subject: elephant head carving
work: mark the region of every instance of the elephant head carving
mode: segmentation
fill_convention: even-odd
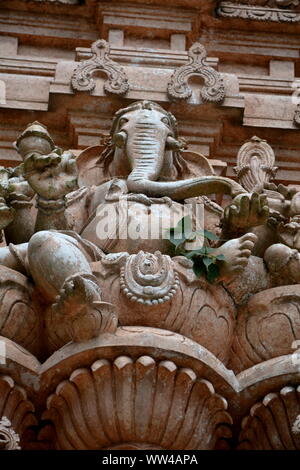
[[[184,142],[178,138],[177,129],[177,123],[175,117],[156,103],[148,101],[139,101],[132,104],[116,113],[113,122],[109,140],[97,163],[102,166],[105,177],[121,176],[127,178],[127,184],[129,192],[136,193],[142,193],[152,197],[168,196],[179,201],[185,198],[214,193],[223,193],[235,196],[246,191],[240,185],[229,178],[214,176],[201,176],[190,178],[188,165],[180,153],[184,146]]]
[[[128,175],[133,171],[136,175],[147,176],[153,180],[171,180],[180,179],[189,172],[186,162],[180,155],[180,151],[184,146],[184,142],[178,138],[177,127],[177,121],[173,115],[154,102],[140,101],[134,103],[127,107],[120,110],[115,114],[107,146],[101,156],[99,162],[103,164],[105,176],[115,176],[117,172]]]

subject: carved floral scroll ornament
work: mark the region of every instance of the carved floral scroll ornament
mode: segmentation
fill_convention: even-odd
[[[300,105],[298,104],[295,110],[294,115],[294,119],[293,117],[294,123],[294,124],[298,126],[299,128],[300,124]]]
[[[295,420],[293,424],[292,429],[293,434],[300,434],[300,415],[298,415]]]
[[[300,285],[288,285],[273,288],[262,291],[251,296],[246,305],[239,306],[231,350],[230,367],[237,374],[246,369],[258,364],[291,352],[291,345],[296,344],[300,337],[300,326],[298,322],[300,307]],[[270,335],[270,331],[280,331],[280,336]],[[293,359],[298,359],[298,349]]]
[[[192,90],[188,84],[189,77],[196,75],[201,77],[204,81],[204,85],[200,91],[200,95],[204,102],[208,102],[221,103],[225,97],[225,90],[221,74],[209,66],[205,65],[205,60],[207,56],[206,49],[200,43],[196,43],[188,50],[189,61],[188,63],[176,69],[172,76],[170,81],[168,84],[168,94],[171,99],[188,99],[192,94]]]
[[[217,14],[222,17],[233,18],[239,18],[251,20],[265,21],[282,22],[294,23],[300,21],[300,14],[297,12],[290,9],[284,9],[279,7],[286,6],[290,7],[297,4],[291,1],[281,1],[277,0],[271,7],[268,2],[264,2],[266,6],[261,6],[261,1],[253,5],[253,2],[246,5],[241,2],[237,3],[225,1],[221,2],[217,10]]]
[[[92,44],[91,49],[93,55],[91,59],[81,61],[74,71],[71,81],[72,89],[80,91],[93,91],[96,85],[92,75],[97,71],[102,71],[106,73],[109,79],[104,84],[104,89],[106,93],[119,95],[123,95],[127,93],[129,89],[128,80],[123,68],[118,64],[110,59],[109,56],[110,48],[108,43],[104,40],[98,40]]]
[[[0,421],[0,450],[19,450],[21,449],[19,445],[20,439],[20,438],[17,433],[13,430],[11,423],[8,418],[4,416]]]

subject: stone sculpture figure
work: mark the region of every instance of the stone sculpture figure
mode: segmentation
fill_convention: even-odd
[[[249,191],[253,191],[265,195],[268,201],[269,211],[269,218],[266,224],[253,228],[253,232],[258,236],[259,240],[252,253],[264,258],[274,285],[295,284],[300,283],[300,227],[299,223],[300,209],[300,194],[296,187],[287,187],[281,184],[277,185],[269,181],[274,178],[276,172],[274,152],[267,142],[254,136],[240,148],[237,158],[238,165],[235,169],[240,183]],[[237,227],[239,223],[234,223],[235,211],[234,204],[225,209],[224,219],[224,225],[230,221],[230,225]]]
[[[300,226],[300,193],[294,190],[289,196],[289,200],[287,201],[288,209],[286,218],[281,222],[277,229],[279,243],[275,243],[269,246],[264,255],[264,258],[271,274],[275,285],[290,284],[296,284],[300,283]]]
[[[157,207],[163,208],[158,217],[164,217],[164,211],[177,210],[185,199],[216,193],[228,194],[234,198],[234,207],[239,207],[239,221],[245,232],[247,227],[263,223],[268,213],[264,196],[248,194],[242,186],[228,178],[211,175],[193,176],[180,152],[184,144],[178,139],[175,118],[155,103],[144,101],[134,103],[116,113],[113,123],[110,138],[96,165],[102,168],[103,181],[95,186],[78,189],[78,178],[76,161],[71,152],[64,152],[56,148],[46,129],[38,123],[31,124],[18,138],[16,146],[24,161],[22,165],[23,177],[36,194],[38,212],[36,217],[35,232],[26,243],[10,245],[0,249],[0,264],[31,276],[46,302],[51,306],[50,322],[60,322],[64,318],[70,318],[71,337],[76,340],[83,340],[105,331],[114,331],[118,323],[112,304],[102,301],[101,290],[89,263],[105,259],[105,251],[136,253],[144,248],[141,241],[117,240],[111,250],[108,242],[99,241],[96,235],[97,210],[101,207],[121,202],[124,197],[128,203],[133,202],[154,213]],[[220,281],[235,276],[246,266],[257,236],[252,233],[245,233],[239,238],[227,242],[216,250],[225,255],[225,260],[220,262]],[[147,240],[148,251],[165,251],[165,246],[160,240],[157,245]],[[15,181],[11,183],[14,191],[19,183]],[[1,222],[4,229],[7,222],[3,216]],[[139,218],[137,214],[133,212],[132,217]],[[249,201],[245,210],[245,200]],[[185,177],[190,172],[192,177]]]
[[[0,248],[0,331],[14,360],[14,348],[25,357],[38,358],[32,374],[40,373],[40,389],[45,397],[43,419],[48,422],[39,435],[41,445],[64,449],[215,448],[215,435],[231,436],[232,419],[227,409],[227,400],[238,399],[256,384],[265,386],[266,368],[273,382],[274,360],[283,364],[279,372],[281,388],[283,372],[294,370],[289,361],[290,345],[297,346],[299,341],[298,315],[299,297],[297,285],[274,287],[272,264],[285,262],[278,283],[297,283],[299,268],[298,228],[299,192],[272,183],[274,158],[267,143],[257,138],[246,144],[238,159],[238,182],[215,175],[209,162],[205,157],[183,149],[185,144],[178,138],[175,118],[156,103],[135,102],[115,114],[110,135],[103,146],[85,149],[76,159],[71,151],[63,151],[56,147],[46,128],[37,122],[29,125],[17,140],[16,146],[24,162],[16,169],[3,169],[1,175],[0,227],[4,230],[7,246]],[[192,260],[170,251],[170,240],[154,237],[151,230],[142,234],[146,237],[131,238],[130,228],[143,228],[151,218],[155,227],[166,220],[174,226],[185,214],[187,205],[203,204],[207,215],[203,228],[213,231],[221,238],[210,244],[214,254],[225,256],[217,261],[220,275],[212,282],[194,272]],[[32,403],[10,377],[2,376],[0,387],[2,395],[11,389],[19,393],[29,425],[33,424]],[[20,436],[20,446],[30,438],[13,420],[14,415],[7,404],[1,414],[11,421],[13,430]],[[243,372],[259,363],[259,380],[242,389]],[[247,438],[255,417],[251,411],[242,431],[242,440]],[[212,193],[226,194],[223,208],[207,197]],[[209,421],[215,429],[202,435]],[[15,409],[16,392],[11,394],[11,408]],[[192,222],[199,216],[195,210]],[[227,206],[228,196],[234,198]]]

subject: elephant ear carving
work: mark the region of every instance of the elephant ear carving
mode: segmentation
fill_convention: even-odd
[[[81,152],[77,158],[78,178],[79,186],[81,187],[85,186],[98,185],[105,180],[108,176],[103,165],[101,162],[100,156],[107,146],[103,145],[91,146]],[[192,177],[214,175],[214,170],[208,159],[199,153],[186,150],[181,152],[178,160],[177,167],[180,165],[180,173],[177,168],[178,179],[186,179]],[[110,177],[119,176],[121,175],[113,175]],[[170,173],[170,167],[167,173]]]
[[[97,163],[102,152],[105,146],[100,145],[89,147],[82,151],[77,158],[78,176],[79,187],[85,186],[98,185],[104,178],[103,168]]]
[[[186,150],[181,153],[181,155],[184,159],[186,161],[189,172],[188,174],[183,173],[182,180],[190,177],[194,177],[214,175],[215,173],[213,168],[209,161],[206,157],[199,153]]]

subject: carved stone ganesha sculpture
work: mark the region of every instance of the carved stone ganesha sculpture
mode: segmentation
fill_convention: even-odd
[[[178,135],[174,116],[155,103],[141,100],[115,113],[110,134],[103,145],[86,149],[75,158],[73,153],[56,147],[46,128],[37,122],[29,124],[14,144],[24,161],[17,169],[3,168],[0,173],[0,222],[7,245],[0,248],[0,342],[8,346],[9,362],[20,358],[16,380],[27,375],[29,362],[32,368],[27,393],[9,377],[10,364],[0,366],[0,397],[10,397],[0,409],[0,435],[2,421],[3,447],[8,447],[8,432],[17,439],[15,447],[23,446],[25,430],[36,425],[33,403],[45,410],[42,414],[47,423],[33,444],[63,449],[216,448],[223,439],[231,436],[232,417],[239,424],[241,414],[249,411],[254,402],[263,399],[254,388],[263,385],[263,394],[268,393],[267,376],[273,382],[278,367],[281,388],[286,370],[295,371],[297,363],[286,363],[299,342],[299,286],[285,284],[299,284],[299,191],[272,183],[276,171],[274,153],[266,142],[254,137],[240,148],[236,170],[238,181],[215,175],[208,159],[187,149]],[[196,268],[195,260],[218,269],[213,281]],[[242,446],[248,446],[248,429],[255,425],[251,410],[241,434]],[[20,426],[13,420],[16,398],[20,401],[25,414]],[[189,230],[175,243],[172,237],[184,219],[189,221]],[[292,415],[292,423],[299,413],[297,406]],[[203,434],[209,423],[215,430]],[[223,206],[214,201],[216,193]],[[227,399],[232,406],[227,413]],[[261,409],[267,401],[258,402]]]
[[[49,352],[57,349],[70,340],[83,341],[105,332],[115,332],[119,319],[122,324],[149,324],[150,316],[158,320],[153,326],[166,327],[179,331],[186,330],[191,338],[208,344],[193,308],[199,311],[199,304],[189,308],[190,312],[177,312],[173,301],[184,282],[197,282],[203,291],[210,292],[212,306],[214,296],[223,296],[223,306],[227,305],[227,326],[232,332],[234,307],[226,292],[219,283],[232,281],[246,266],[257,238],[255,234],[247,231],[249,227],[263,224],[269,214],[265,195],[247,193],[243,187],[232,179],[215,175],[206,157],[183,150],[185,144],[178,137],[175,117],[156,103],[144,101],[133,103],[115,114],[110,135],[104,147],[89,148],[82,152],[76,160],[72,152],[57,148],[44,126],[36,122],[29,125],[14,144],[24,161],[17,170],[6,170],[6,178],[2,188],[4,210],[0,216],[1,226],[4,230],[8,246],[0,249],[0,263],[8,269],[16,271],[32,279],[35,287],[33,297],[37,310],[42,306],[45,311],[42,322],[46,327]],[[214,252],[219,266],[219,277],[210,288],[204,278],[198,280],[192,270],[192,262],[181,256],[172,259],[169,241],[161,236],[129,237],[129,225],[142,228],[148,219],[158,227],[164,220],[173,220],[175,225],[185,214],[185,201],[204,204],[206,212],[219,223],[223,209],[208,199],[207,194],[228,194],[234,198],[232,206],[236,213],[235,221],[243,232],[239,238],[228,237],[225,243],[219,243]],[[122,304],[122,295],[129,299],[133,309],[134,301],[148,311],[166,303],[165,315],[139,314],[136,306],[131,316],[125,315],[117,304]],[[222,235],[239,233],[227,217]],[[116,272],[120,288],[116,297],[110,288]],[[35,223],[30,229],[24,211],[29,211]],[[113,210],[114,217],[108,220],[108,230],[102,230],[107,222],[104,215]],[[191,317],[193,325],[185,326],[184,314]],[[113,223],[117,234],[113,237],[109,228]],[[36,201],[37,210],[30,205],[33,197]],[[20,201],[12,213],[11,209],[15,200]],[[183,320],[170,321],[172,315]],[[106,234],[99,237],[99,230]]]

